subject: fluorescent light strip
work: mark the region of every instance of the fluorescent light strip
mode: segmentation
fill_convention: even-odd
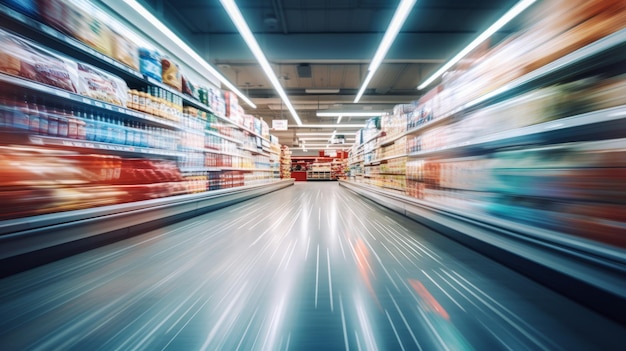
[[[296,125],[298,126],[290,125],[287,127],[298,128],[362,128],[366,125],[364,124],[318,124],[304,124],[300,125]]]
[[[378,48],[369,66],[367,75],[353,103],[358,103],[364,92],[394,41],[401,28],[409,14],[416,0],[402,0],[396,11]]]
[[[315,144],[304,144],[303,147],[306,146],[307,149],[311,147],[320,147],[324,146],[325,147],[330,146],[342,148],[347,148],[351,147],[354,143],[337,144],[317,143]]]
[[[343,115],[339,115],[336,123],[339,124],[341,122]]]
[[[230,90],[236,94],[252,108],[256,108],[255,104],[214,68],[210,65],[174,33],[164,25],[161,21],[135,0],[124,0],[130,7],[156,27],[161,33],[170,39],[182,50],[195,59],[198,64],[207,70],[216,77]]]
[[[336,150],[349,149],[347,148],[338,148],[332,147],[334,148],[326,147],[315,147],[311,148],[305,147],[307,148],[296,148],[291,150],[301,150],[305,152],[307,151],[316,150],[326,150],[330,149],[332,150]]]
[[[316,115],[318,117],[337,117],[341,116],[348,117],[362,117],[377,116],[381,116],[386,114],[386,112],[351,112],[347,111],[345,112],[317,112]]]
[[[242,15],[234,0],[220,0],[221,3],[251,51],[257,60],[266,75],[281,98],[283,102],[287,107],[295,121],[299,125],[303,125],[298,115],[277,78],[264,54],[258,44]]]
[[[298,138],[298,140],[303,141],[307,141],[324,140],[328,140],[332,138],[328,137],[305,137],[303,138]],[[349,137],[347,138],[343,138],[346,140],[355,140],[355,137]]]
[[[329,136],[333,134],[334,133],[328,132],[304,132],[300,133],[296,133],[297,136],[316,136],[320,135],[325,136]]]
[[[488,28],[455,56],[426,80],[416,88],[422,90],[423,89],[430,85],[435,80],[479,45],[510,21],[534,3],[537,0],[522,0],[514,6],[498,20]]]

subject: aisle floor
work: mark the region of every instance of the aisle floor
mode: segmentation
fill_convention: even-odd
[[[626,340],[626,329],[411,220],[373,204],[334,183],[304,183],[145,234],[86,252],[0,280],[0,350],[440,350],[621,350]]]

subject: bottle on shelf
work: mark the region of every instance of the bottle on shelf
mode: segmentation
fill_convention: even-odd
[[[28,113],[29,119],[29,129],[32,133],[37,134],[40,132],[40,119],[39,114],[38,107],[35,102],[35,98],[31,96],[27,98]]]
[[[47,110],[48,120],[48,135],[51,136],[55,137],[59,135],[59,121],[57,113],[56,115],[56,110],[53,108],[51,108]]]
[[[45,104],[43,101],[39,101],[38,108],[40,120],[40,125],[39,134],[44,135],[48,135],[49,127],[49,118]]]
[[[95,123],[94,118],[93,111],[90,111],[89,114],[86,110],[83,114],[83,118],[85,122],[85,139],[89,141],[94,141],[95,139]]]
[[[69,134],[69,123],[68,119],[65,114],[64,109],[60,108],[56,108],[58,109],[55,109],[55,114],[57,118],[58,122],[58,137],[67,138]]]
[[[13,111],[12,122],[11,127],[24,130],[28,130],[30,127],[29,119],[28,100],[26,96],[23,96],[18,102],[16,98],[16,105]]]

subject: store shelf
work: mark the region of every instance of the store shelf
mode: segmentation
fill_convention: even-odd
[[[404,177],[406,176],[406,172],[399,173],[387,172],[380,172],[377,174],[382,175],[387,175],[400,176]]]
[[[271,155],[268,153],[266,153],[258,150],[258,149],[243,147],[242,146],[238,148],[241,150],[248,151],[252,153],[252,154],[261,155],[269,157]]]
[[[220,168],[222,170],[235,171],[239,171],[258,172],[272,172],[274,171],[270,169],[266,169],[248,168],[228,167],[217,167]]]
[[[62,103],[70,103],[77,106],[94,108],[102,112],[119,116],[135,121],[141,122],[153,126],[175,130],[180,129],[178,123],[122,107],[72,93],[50,86],[1,73],[0,74],[0,89],[6,89],[10,87],[23,89],[29,92],[55,99]]]
[[[389,186],[387,186],[383,185],[382,188],[392,190],[392,191],[405,193],[406,189],[397,187]]]
[[[230,137],[226,136],[214,131],[209,130],[205,130],[204,133],[210,135],[216,136],[228,141],[229,141],[240,145],[244,143],[240,140]]]
[[[221,168],[215,167],[184,167],[179,170],[183,173],[188,173],[207,172],[218,172],[222,170]]]
[[[366,140],[359,145],[357,149],[362,149],[364,145],[380,137],[383,133],[382,131],[378,131],[375,135]]]
[[[134,82],[141,82],[152,85],[167,91],[176,96],[182,98],[184,104],[192,106],[203,110],[207,112],[214,113],[210,107],[204,104],[193,97],[187,95],[151,77],[149,77],[130,67],[111,58],[97,51],[85,44],[45,24],[39,22],[3,5],[0,5],[0,13],[27,28],[48,38],[53,40],[57,43],[63,45],[68,49],[79,52],[93,64],[107,71],[126,79],[130,78]],[[58,48],[59,44],[54,46]]]
[[[252,156],[248,155],[241,154],[228,152],[214,149],[206,148],[199,148],[195,149],[191,148],[190,150],[194,150],[199,152],[203,152],[207,153],[224,155],[249,159],[252,159]]]
[[[307,180],[333,180],[332,177],[331,171],[307,171]]]
[[[0,14],[22,25],[27,28],[43,35],[74,50],[81,52],[105,65],[106,70],[119,74],[132,76],[137,79],[145,79],[143,74],[93,49],[76,39],[70,37],[47,25],[43,24],[0,3]]]
[[[440,124],[449,120],[457,114],[473,107],[499,98],[507,93],[519,88],[529,85],[550,75],[556,75],[569,69],[574,65],[578,64],[609,50],[622,45],[626,44],[626,29],[623,29],[556,60],[549,64],[514,80],[507,84],[495,90],[452,110],[445,113],[439,117],[417,126],[406,131],[387,140],[381,140],[380,146],[389,146],[402,137],[419,133],[436,125]]]
[[[580,69],[593,69],[599,62],[591,62],[591,64],[583,64],[589,60],[595,59],[598,55],[602,54],[612,49],[622,46],[626,43],[626,29],[622,29],[590,44],[566,55],[550,63],[520,77],[497,89],[467,103],[447,113],[446,115],[452,115],[478,105],[491,101],[500,97],[519,88],[530,85],[542,79],[548,80],[551,76],[557,76],[562,79],[565,74],[577,74],[581,72],[571,67],[579,64],[583,65]],[[610,59],[619,59],[619,55],[616,55]]]
[[[185,218],[189,218],[292,185],[294,181],[290,180],[278,180],[264,184],[209,191],[204,193],[181,195],[149,200],[71,211],[0,221],[0,244],[3,248],[0,253],[0,261],[26,254],[35,254],[41,250],[54,247],[58,249],[61,245],[101,235],[113,236],[121,233],[126,235],[142,233],[150,222],[156,227]]]
[[[498,148],[542,144],[549,144],[588,140],[617,138],[626,137],[626,131],[623,127],[626,122],[626,106],[619,107],[596,111],[576,116],[564,118],[476,138],[460,143],[449,145],[444,148],[409,153],[408,157],[415,158],[430,157],[448,155],[466,155],[475,154]]]
[[[32,135],[28,137],[31,144],[40,146],[61,147],[65,149],[90,150],[101,152],[105,152],[108,154],[125,154],[125,155],[142,157],[149,156],[158,156],[166,158],[177,158],[183,155],[181,152],[175,151],[123,145],[81,140],[37,135]]]
[[[400,154],[398,155],[390,156],[379,159],[374,160],[364,164],[366,166],[370,165],[379,164],[384,161],[385,161],[398,158],[406,157],[409,155],[407,154]]]
[[[182,93],[155,79],[148,77],[133,69],[91,48],[85,44],[60,32],[55,29],[30,18],[4,5],[0,5],[0,14],[19,23],[27,28],[69,48],[80,53],[88,58],[91,58],[95,62],[90,62],[109,72],[138,83],[138,81],[158,87],[167,91],[183,99],[183,103],[210,113],[215,115],[213,109],[192,97]],[[223,116],[216,115],[217,119],[232,125],[264,140],[270,142],[260,134],[255,132],[240,125]],[[69,93],[58,90],[50,94],[70,99],[67,94]],[[140,118],[143,114],[139,113],[135,114],[124,111],[117,111],[123,113]],[[115,107],[111,105],[102,103],[102,108],[109,109]],[[153,123],[161,123],[156,119],[146,118]],[[173,125],[165,123],[171,128]]]

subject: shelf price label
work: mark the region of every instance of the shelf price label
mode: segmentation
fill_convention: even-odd
[[[66,92],[59,90],[55,90],[55,93],[57,96],[69,99],[71,98],[71,95],[67,92]]]
[[[93,103],[96,107],[103,108],[104,105],[101,103],[97,101],[93,101]]]
[[[83,97],[82,100],[83,103],[91,105],[92,103],[92,101],[90,99],[86,98]]]
[[[32,143],[38,145],[44,145],[44,143],[42,139],[38,137],[30,137],[31,144]]]

